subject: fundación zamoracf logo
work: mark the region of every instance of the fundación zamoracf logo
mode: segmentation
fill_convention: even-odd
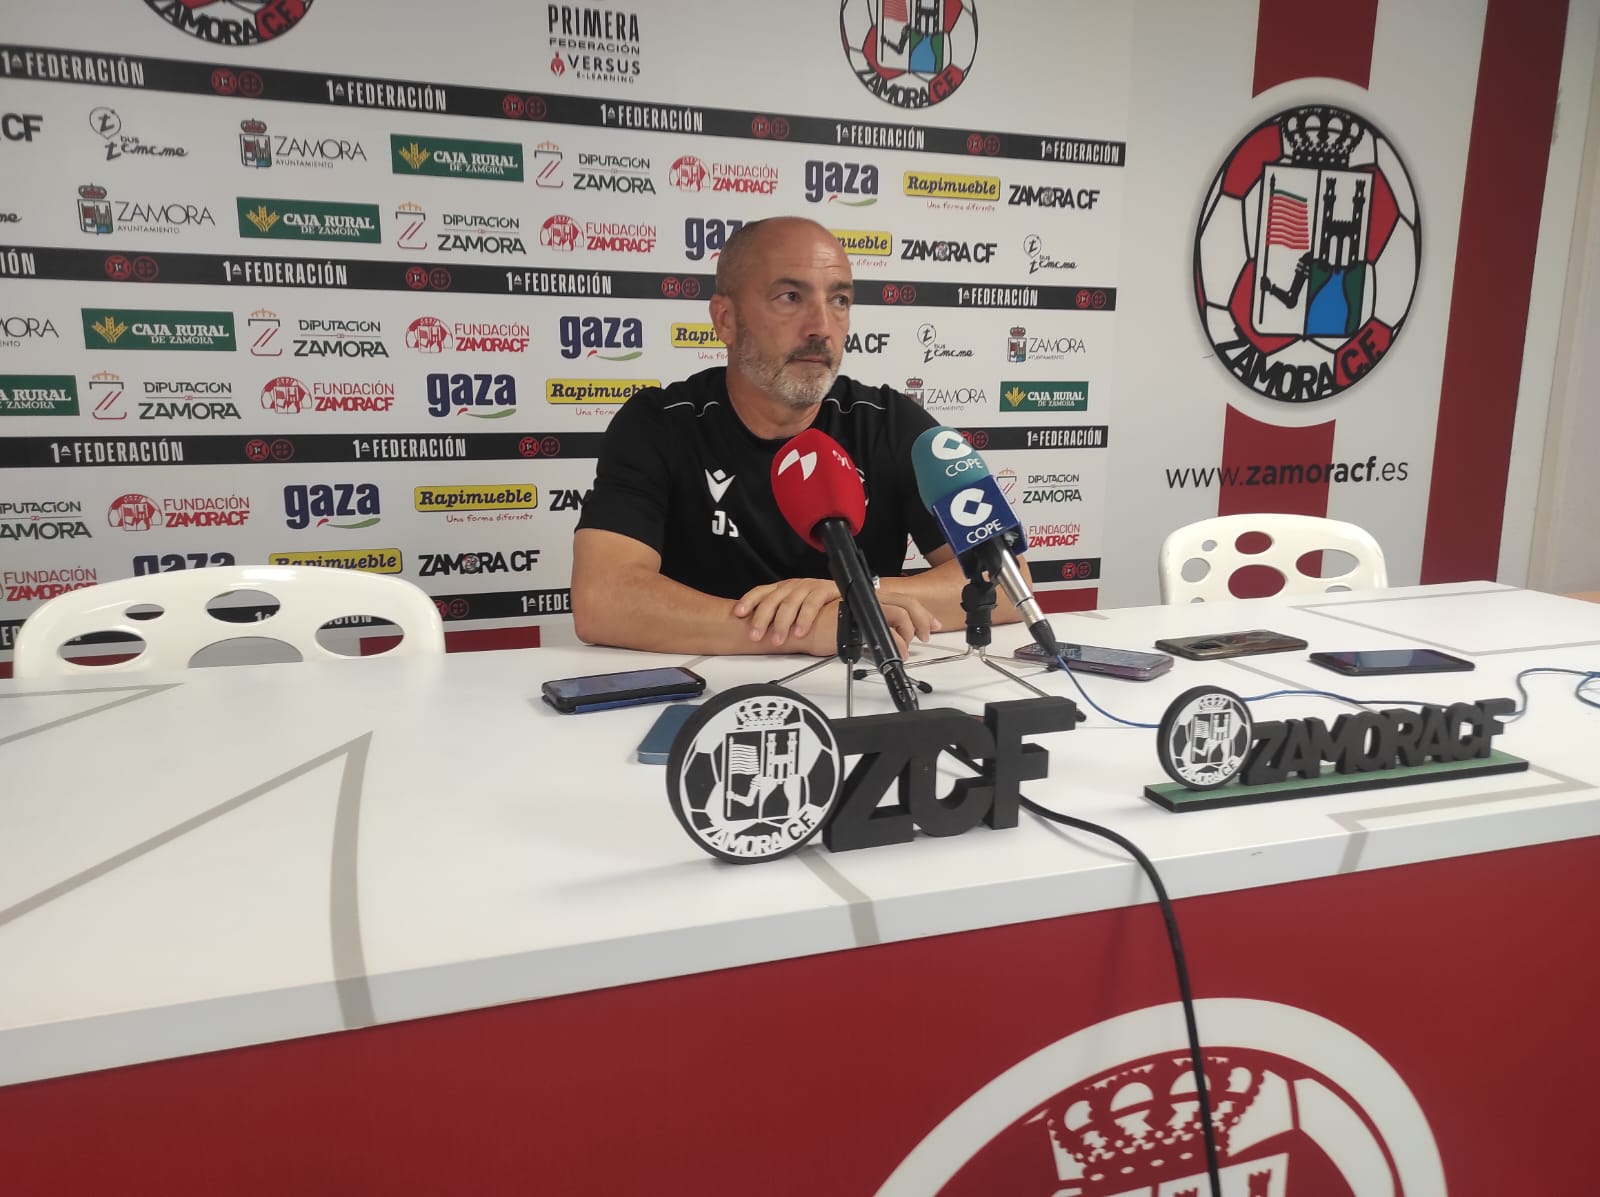
[[[1415,190],[1393,144],[1364,116],[1330,105],[1309,105],[1282,111],[1252,130],[1229,154],[1215,176],[1201,212],[1194,248],[1196,298],[1206,333],[1228,370],[1256,393],[1282,402],[1307,403],[1337,395],[1361,379],[1389,352],[1404,326],[1415,294],[1421,255],[1420,218]]]
[[[900,108],[926,108],[946,100],[962,85],[970,71],[976,54],[978,34],[975,0],[841,0],[840,21],[841,40],[852,71],[865,88],[881,99]]]

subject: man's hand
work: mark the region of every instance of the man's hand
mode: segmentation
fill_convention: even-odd
[[[892,628],[908,642],[913,637],[925,643],[932,634],[942,630],[942,623],[923,602],[913,596],[894,589],[891,584],[887,584],[878,591],[878,597]],[[909,628],[902,631],[897,624],[896,612],[903,614],[910,624]]]
[[[790,579],[752,589],[735,604],[734,616],[749,620],[751,641],[765,640],[777,647],[789,642],[794,651],[821,656],[831,655],[836,649],[838,589],[830,579]],[[923,603],[912,596],[885,589],[877,592],[886,620],[903,654],[912,640],[925,641],[942,626]]]
[[[828,579],[793,579],[754,588],[736,601],[696,590],[663,576],[659,552],[630,537],[596,528],[578,529],[573,538],[572,600],[575,630],[582,641],[653,652],[697,654],[786,653],[834,653],[837,627],[834,606],[840,601],[837,587]],[[887,579],[879,595],[889,624],[904,645],[942,630],[936,610],[959,625],[963,615],[946,594],[963,580],[958,567],[948,562],[916,577]],[[945,545],[929,557],[953,555]]]
[[[902,657],[907,656],[912,639],[927,641],[929,630],[938,631],[938,622],[919,601],[901,596],[886,596],[879,594],[886,622]],[[810,635],[804,638],[790,637],[794,650],[821,657],[834,655],[837,650],[837,620],[842,601],[837,599],[823,608]]]
[[[792,636],[803,641],[816,625],[818,616],[829,603],[840,601],[841,595],[831,579],[787,579],[781,582],[759,586],[747,592],[735,605],[733,615],[749,622],[749,639],[758,642],[766,639],[775,646],[782,646]]]

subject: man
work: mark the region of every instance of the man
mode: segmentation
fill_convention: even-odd
[[[965,577],[916,492],[911,445],[934,421],[908,398],[886,387],[871,389],[839,375],[854,291],[849,261],[832,233],[808,219],[775,218],[745,225],[730,238],[720,258],[710,312],[717,335],[728,347],[728,367],[708,370],[666,388],[640,391],[616,414],[605,436],[591,497],[586,503],[574,538],[572,594],[576,631],[584,641],[644,650],[695,654],[799,652],[822,656],[834,653],[839,596],[824,555],[807,547],[780,515],[770,488],[771,459],[786,441],[813,425],[841,443],[863,473],[869,508],[858,542],[882,584],[878,594],[891,628],[903,643],[964,622],[959,600]],[[921,575],[900,578],[908,532],[933,567]],[[1018,618],[1002,595],[994,615],[999,622]]]

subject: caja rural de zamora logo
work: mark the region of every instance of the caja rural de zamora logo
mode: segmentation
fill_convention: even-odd
[[[1253,129],[1224,160],[1207,193],[1195,237],[1194,260],[1196,299],[1208,339],[1231,373],[1258,394],[1284,402],[1307,403],[1338,395],[1363,377],[1394,347],[1415,297],[1421,254],[1421,228],[1417,196],[1394,144],[1366,117],[1331,105],[1309,105],[1282,111]]]

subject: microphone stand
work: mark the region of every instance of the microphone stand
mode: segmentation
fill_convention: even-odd
[[[964,660],[974,656],[985,665],[1041,697],[1050,697],[1047,693],[993,659],[987,651],[992,641],[992,612],[996,604],[996,584],[991,580],[986,580],[981,573],[977,578],[971,579],[962,590],[961,604],[966,616],[966,647],[962,652],[908,664],[907,668],[912,669]]]
[[[862,636],[851,611],[848,601],[841,599],[837,605],[836,648],[835,658],[846,666],[846,718],[853,717],[853,683],[857,676],[856,666],[862,658],[863,646]],[[822,658],[774,680],[771,684],[784,685],[829,664],[831,659]]]

